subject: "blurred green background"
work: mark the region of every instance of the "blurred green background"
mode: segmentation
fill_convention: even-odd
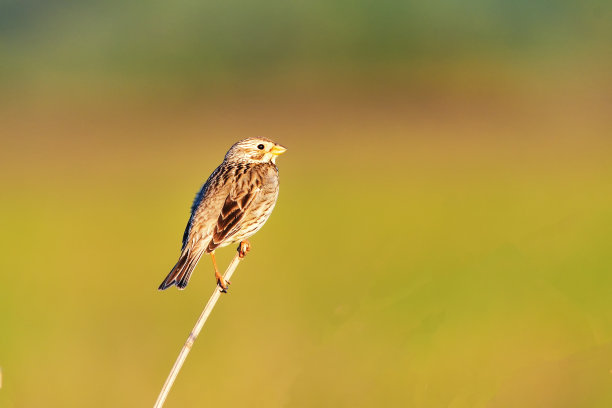
[[[1,407],[151,407],[175,359],[215,284],[209,259],[202,260],[186,291],[156,289],[176,260],[192,198],[232,143],[248,136],[267,136],[289,147],[279,162],[282,189],[275,212],[264,229],[251,240],[253,247],[195,345],[169,397],[167,407],[612,407],[612,317],[610,233],[612,229],[612,8],[608,1],[366,1],[256,2],[7,0],[0,2],[0,247],[0,327]],[[228,247],[218,253],[225,266],[235,252]]]

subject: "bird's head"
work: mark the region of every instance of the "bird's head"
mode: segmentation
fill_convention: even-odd
[[[230,148],[225,157],[225,161],[256,163],[275,163],[275,161],[278,156],[286,151],[285,147],[270,140],[265,138],[247,138],[236,143]]]

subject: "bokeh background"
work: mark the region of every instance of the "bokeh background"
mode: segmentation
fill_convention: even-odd
[[[209,259],[203,259],[186,291],[156,289],[176,260],[192,198],[231,144],[244,137],[262,135],[286,145],[289,150],[279,161],[282,194],[267,226],[251,240],[253,247],[195,345],[168,399],[167,407],[612,407],[612,114],[612,15],[609,1],[362,1],[68,1],[7,0],[0,2],[0,271],[0,327],[1,407],[151,407],[174,360],[215,284]],[[235,253],[228,247],[218,253],[224,266]]]

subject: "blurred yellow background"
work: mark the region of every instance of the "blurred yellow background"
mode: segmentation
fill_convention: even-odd
[[[610,236],[612,225],[612,31],[610,5],[602,1],[562,1],[328,2],[54,1],[7,1],[0,3],[0,211],[1,243],[0,327],[1,407],[151,407],[180,349],[215,284],[210,260],[203,258],[186,291],[156,289],[176,261],[192,198],[233,142],[249,136],[266,136],[289,148],[278,161],[282,187],[276,210],[265,227],[251,240],[253,250],[237,270],[230,293],[222,298],[194,347],[168,399],[167,407],[612,407],[612,291]],[[225,266],[235,252],[228,248],[217,252]]]

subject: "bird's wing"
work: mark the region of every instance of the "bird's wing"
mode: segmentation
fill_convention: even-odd
[[[207,248],[207,252],[211,252],[220,245],[228,238],[232,236],[235,232],[239,230],[240,223],[261,190],[262,180],[256,172],[251,172],[251,176],[247,181],[245,178],[237,180],[227,196],[222,207],[213,231],[212,237]]]
[[[207,224],[206,221],[209,217],[214,216],[210,213],[215,211],[215,208],[221,208],[223,197],[219,197],[219,194],[225,194],[230,189],[225,185],[228,178],[227,175],[230,169],[219,165],[213,172],[197,194],[193,202],[191,209],[191,214],[183,235],[182,251],[190,244],[190,239],[193,235],[194,229],[199,230]]]

